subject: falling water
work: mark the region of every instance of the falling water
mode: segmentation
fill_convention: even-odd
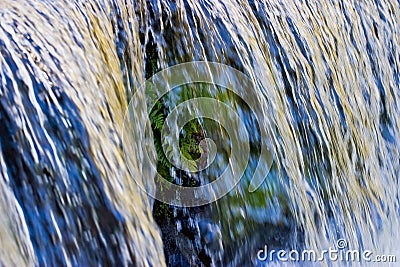
[[[266,244],[279,248],[305,248],[319,251],[334,246],[339,239],[345,239],[350,249],[368,249],[378,254],[400,254],[396,241],[400,239],[399,205],[400,139],[400,111],[398,106],[400,95],[399,1],[246,1],[240,0],[202,1],[128,1],[27,1],[2,0],[0,4],[1,151],[0,210],[3,215],[0,233],[0,263],[4,265],[117,265],[160,266],[171,264],[174,252],[168,251],[167,240],[188,245],[179,249],[188,264],[194,256],[192,240],[180,235],[185,224],[196,225],[200,236],[204,225],[218,229],[222,243],[216,250],[207,252],[215,265],[246,266],[266,264],[256,260],[256,252]],[[268,127],[274,163],[264,183],[254,193],[248,190],[257,149],[252,151],[249,167],[239,185],[222,199],[201,209],[173,208],[176,236],[161,236],[152,216],[152,202],[134,181],[152,188],[155,172],[143,158],[143,150],[148,140],[140,123],[149,116],[142,84],[154,71],[191,61],[207,61],[225,64],[243,72],[255,85],[251,92],[264,104],[260,107],[265,123],[256,127]],[[130,99],[135,93],[140,95],[128,123],[132,133],[122,137],[123,119]],[[163,100],[169,111],[182,100],[182,88]],[[227,95],[225,89],[209,86],[202,89],[206,96]],[[244,104],[236,99],[232,105],[253,124]],[[202,184],[220,171],[211,169],[199,176]],[[182,183],[182,174],[173,168],[170,173],[176,183]],[[224,131],[213,129],[207,135],[224,136]],[[223,162],[226,155],[220,150],[216,159]],[[253,142],[263,142],[255,133]],[[164,260],[162,240],[166,248]]]
[[[151,215],[151,210],[146,195],[140,192],[131,176],[145,177],[146,173],[137,168],[135,172],[129,172],[125,163],[121,140],[122,119],[127,101],[126,90],[143,79],[141,54],[133,8],[125,3],[85,2],[21,1],[1,1],[0,17],[1,113],[1,184],[2,194],[1,209],[6,216],[1,229],[1,263],[6,266],[19,266],[22,261],[27,265],[48,266],[79,266],[113,265],[164,266],[161,239]]]

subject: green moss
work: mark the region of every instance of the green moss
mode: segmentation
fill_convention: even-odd
[[[160,174],[166,179],[172,183],[173,179],[170,175],[169,171],[172,167],[164,152],[162,145],[161,134],[163,126],[165,122],[166,117],[166,113],[164,105],[160,99],[153,108],[149,115],[154,138],[154,143],[157,154],[157,169]],[[198,119],[195,119],[188,122],[184,127],[179,140],[180,150],[183,155],[189,159],[195,160],[199,158],[202,152],[199,143],[204,137],[203,128]]]
[[[174,180],[170,173],[173,166],[167,158],[163,149],[161,135],[162,129],[168,114],[168,110],[165,104],[165,101],[162,97],[153,107],[149,115],[154,138],[154,144],[157,155],[157,171],[162,177],[172,183]],[[183,128],[183,130],[180,135],[179,143],[181,152],[186,158],[194,160],[198,159],[202,152],[199,145],[200,141],[204,138],[204,133],[203,128],[199,120],[195,119],[187,123]],[[146,48],[146,80],[159,71],[157,64],[158,58],[156,47],[150,43]],[[156,202],[153,208],[153,215],[160,220],[171,219],[172,213],[172,208],[167,204],[156,201]],[[179,95],[180,100],[184,101],[189,99],[195,97],[195,88],[185,86]],[[180,175],[185,186],[199,186],[196,182],[189,178],[189,176],[183,172],[181,172],[177,175]]]
[[[166,109],[163,103],[160,99],[153,108],[149,115],[154,138],[154,144],[157,155],[157,171],[162,177],[172,183],[174,179],[169,172],[173,166],[167,158],[164,152],[162,145],[161,133],[166,117]],[[183,132],[179,141],[181,153],[187,158],[195,160],[200,157],[201,153],[199,144],[203,136],[203,130],[199,121],[196,119],[187,123],[183,128]],[[153,209],[153,215],[160,220],[167,219],[167,220],[171,219],[172,213],[172,208],[167,204],[158,202]],[[187,186],[198,186],[194,181],[187,178],[187,175],[182,175],[183,183]],[[158,189],[162,191],[162,188]]]

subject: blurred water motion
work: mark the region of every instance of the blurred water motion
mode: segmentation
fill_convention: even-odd
[[[318,1],[168,0],[108,0],[92,1],[2,0],[0,4],[0,213],[0,265],[9,266],[130,266],[163,266],[183,263],[223,266],[248,266],[260,264],[254,256],[269,241],[271,246],[323,250],[343,237],[353,249],[368,249],[378,254],[400,254],[397,242],[400,238],[399,228],[400,116],[400,56],[400,1]],[[210,61],[225,64],[244,72],[256,85],[253,93],[266,104],[263,108],[265,124],[257,124],[240,99],[215,86],[204,86],[200,95],[217,96],[231,103],[253,128],[269,127],[272,134],[270,142],[275,158],[271,173],[257,191],[250,193],[248,187],[258,154],[257,143],[262,141],[255,130],[251,140],[253,145],[249,165],[240,184],[225,197],[209,206],[196,209],[172,209],[173,232],[167,224],[158,226],[152,217],[153,201],[139,189],[135,181],[151,187],[155,173],[142,158],[142,151],[150,142],[139,122],[148,117],[145,92],[138,89],[154,71],[190,61]],[[218,164],[226,164],[229,150],[221,144],[216,156],[217,164],[197,177],[204,184],[221,171]],[[131,114],[132,135],[122,137],[123,119],[132,93],[138,93],[141,100]],[[182,94],[183,87],[162,100],[167,112],[189,96]],[[200,121],[207,130],[206,134],[224,143],[225,132],[210,122]],[[180,184],[184,174],[172,168],[173,182]],[[183,234],[189,227],[199,236],[193,237]],[[171,239],[181,245],[168,252]],[[210,259],[201,259],[202,247]],[[192,86],[193,93],[200,92],[199,87]]]

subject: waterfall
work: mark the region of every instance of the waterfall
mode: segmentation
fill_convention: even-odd
[[[265,244],[277,249],[312,249],[318,252],[338,244],[338,240],[344,240],[347,249],[370,250],[377,254],[400,255],[396,242],[400,239],[399,205],[400,145],[400,44],[400,1],[351,1],[199,0],[109,0],[91,1],[3,0],[0,4],[0,120],[2,126],[0,136],[0,210],[4,215],[0,221],[0,265],[58,266],[128,265],[139,266],[172,266],[176,255],[182,255],[184,263],[223,266],[265,266],[255,256]],[[174,164],[166,163],[162,174],[177,185],[206,184],[229,166],[231,140],[238,140],[241,150],[250,142],[248,165],[238,185],[214,202],[201,207],[172,207],[155,200],[146,193],[162,191],[154,178],[161,167],[157,132],[148,134],[151,126],[161,132],[163,126],[144,124],[152,114],[146,83],[171,86],[160,81],[186,62],[211,62],[224,66],[218,75],[211,71],[214,65],[197,63],[199,75],[222,83],[210,85],[178,85],[160,98],[160,120],[173,130],[179,126],[165,118],[177,106],[192,98],[200,97],[216,98],[244,119],[244,128],[240,123],[228,122],[220,109],[212,110],[232,131],[230,138],[225,137],[229,129],[200,118],[193,127],[201,127],[194,139],[212,138],[216,141],[216,151],[207,150],[209,143],[200,143],[200,153],[214,154],[215,164],[198,173],[181,170]],[[206,264],[199,252],[211,230],[220,239],[217,246],[205,250],[210,262]],[[248,190],[258,165],[264,168],[260,187]],[[251,85],[233,94],[223,84],[237,85],[247,79]],[[201,118],[200,102],[190,103],[187,113]],[[272,166],[259,149],[265,142],[274,158]],[[223,80],[219,77],[231,69],[241,73]],[[194,237],[187,236],[187,228],[194,229]],[[207,161],[198,162],[194,169],[207,165]],[[328,262],[325,264],[342,266],[344,262]],[[172,159],[181,156],[174,148]],[[255,102],[245,102],[248,93]],[[171,213],[167,217],[155,210]],[[268,131],[268,141],[261,133]]]
[[[100,2],[27,1],[22,3],[14,1],[1,1],[0,47],[1,83],[1,175],[2,201],[1,208],[7,216],[1,230],[1,255],[20,255],[20,257],[2,257],[1,263],[6,266],[18,265],[24,261],[26,265],[47,266],[78,266],[115,265],[164,266],[161,238],[151,215],[151,209],[146,195],[139,190],[131,176],[146,177],[146,173],[139,168],[132,172],[126,167],[121,136],[122,119],[128,102],[126,90],[144,78],[143,61],[133,8],[126,3]]]

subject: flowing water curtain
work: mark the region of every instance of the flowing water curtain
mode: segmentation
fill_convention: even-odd
[[[306,118],[290,131],[316,135],[314,137],[297,135],[300,144],[311,143],[316,137],[318,141],[313,144],[322,147],[323,152],[310,145],[305,157],[296,157],[303,176],[308,178],[304,181],[295,180],[295,184],[308,183],[312,189],[311,194],[304,190],[304,197],[309,193],[312,206],[315,206],[322,227],[328,234],[328,242],[341,237],[347,239],[351,247],[372,247],[376,250],[396,251],[393,243],[389,244],[386,240],[390,235],[398,236],[398,174],[399,168],[398,153],[398,132],[399,120],[397,104],[399,99],[398,63],[399,56],[397,26],[399,22],[398,3],[384,2],[377,4],[370,2],[363,3],[343,1],[339,3],[289,5],[279,12],[288,15],[286,18],[270,15],[273,25],[282,25],[282,30],[276,26],[276,38],[284,48],[285,58],[280,67],[283,79],[287,79],[289,83],[283,84],[283,88],[296,88],[288,91],[293,95],[288,108],[298,110],[295,115]],[[332,215],[323,210],[324,206],[313,204],[321,198],[328,202]],[[309,236],[310,245],[319,246],[315,240],[321,235]],[[316,233],[315,228],[308,228],[309,223],[305,223],[305,232]],[[298,206],[298,211],[306,210],[306,206]],[[309,169],[314,165],[320,169]],[[311,214],[305,213],[304,220]],[[300,192],[295,192],[297,198]]]
[[[352,246],[381,249],[387,244],[389,253],[394,246],[386,236],[398,236],[398,230],[399,114],[397,105],[399,96],[398,2],[325,2],[321,4],[297,1],[291,3],[231,1],[165,1],[115,2],[57,4],[31,0],[24,6],[12,1],[2,1],[1,6],[2,91],[6,97],[2,104],[4,112],[3,123],[12,132],[2,135],[3,171],[7,186],[13,190],[1,206],[21,208],[25,217],[15,231],[20,232],[20,240],[26,240],[25,223],[28,227],[36,258],[30,255],[30,244],[21,249],[33,261],[64,262],[89,260],[63,244],[58,236],[58,228],[64,241],[73,239],[63,229],[76,233],[68,216],[81,209],[73,209],[86,194],[77,189],[88,188],[98,203],[99,209],[87,207],[92,213],[101,215],[99,228],[113,233],[120,231],[105,227],[104,217],[116,218],[126,227],[120,239],[135,240],[132,248],[124,250],[121,242],[117,251],[129,251],[138,256],[136,260],[157,261],[160,250],[159,238],[153,227],[140,226],[146,238],[136,234],[135,226],[148,221],[149,212],[143,195],[132,205],[132,198],[139,194],[129,180],[123,161],[116,124],[121,123],[126,94],[141,81],[143,57],[138,34],[143,34],[144,44],[153,43],[160,68],[191,60],[208,60],[224,63],[243,71],[261,85],[256,93],[270,103],[265,116],[275,128],[275,147],[277,184],[285,199],[276,206],[287,204],[298,225],[306,233],[306,246],[321,249],[338,237],[345,237]],[[245,187],[236,192],[237,203],[220,202],[221,207],[234,206],[245,211],[249,228],[234,237],[250,243],[249,234],[256,225],[248,219],[260,215],[246,201],[250,195]],[[53,192],[53,188],[65,195],[70,208],[64,207],[63,216],[53,214],[51,208],[42,203],[58,203],[54,199],[64,199]],[[132,149],[130,162],[139,175],[145,163],[135,159],[140,153],[142,140],[128,144]],[[16,176],[11,167],[16,161],[26,165],[30,175]],[[222,216],[235,216],[237,224],[243,223],[242,213],[223,208]],[[43,196],[55,196],[44,201],[38,196],[34,202],[25,179]],[[50,240],[58,245],[53,247],[37,239],[49,232]],[[147,114],[140,105],[132,120],[141,120],[139,114]],[[131,9],[131,5],[138,15],[138,31]],[[154,245],[140,246],[142,240],[152,240]],[[88,254],[94,251],[94,247],[80,246]],[[44,213],[40,216],[32,211],[37,205]],[[21,150],[13,139],[14,135],[23,145]],[[73,141],[79,144],[71,147],[62,145]],[[133,131],[136,138],[142,136],[143,132]],[[255,249],[250,246],[241,248],[246,252]],[[33,133],[33,129],[42,129],[43,133]],[[39,223],[32,223],[37,218],[45,218]],[[124,261],[132,258],[124,253]],[[101,198],[111,202],[102,204]],[[46,117],[50,126],[45,127]],[[83,218],[94,217],[84,214]]]
[[[9,209],[9,219],[19,217],[20,221],[15,228],[1,230],[2,254],[15,255],[16,243],[26,263],[35,264],[61,265],[134,264],[141,266],[164,266],[161,240],[151,217],[151,212],[147,197],[138,190],[131,176],[139,176],[147,179],[152,176],[138,168],[129,173],[125,163],[121,140],[122,117],[128,102],[127,94],[144,78],[142,49],[139,40],[133,5],[126,1],[76,1],[72,3],[48,1],[2,1],[0,5],[1,93],[1,117],[3,130],[1,135],[2,161],[2,209]],[[129,160],[140,166],[133,146]],[[5,265],[12,264],[6,256],[2,261]],[[14,236],[10,237],[9,232],[13,231]]]
[[[280,189],[287,196],[285,200],[297,225],[305,234],[306,247],[320,250],[335,245],[334,240],[344,237],[352,248],[370,248],[376,251],[398,252],[395,248],[395,238],[388,242],[388,236],[398,236],[399,221],[398,177],[399,171],[399,29],[399,3],[395,1],[332,1],[316,2],[236,1],[147,1],[148,17],[149,41],[155,44],[160,68],[192,60],[208,60],[227,64],[245,72],[260,85],[257,94],[269,103],[265,115],[275,128],[274,144]],[[249,196],[245,188],[238,192],[247,216],[245,224],[251,224],[250,218],[259,214],[252,214],[252,208],[246,202]],[[229,208],[222,208],[221,217],[231,216]],[[227,207],[236,206],[231,200],[228,204],[223,201],[218,205]],[[252,232],[249,228],[240,238]]]
[[[0,252],[0,264],[4,266],[33,266],[36,261],[32,244],[29,239],[29,235],[26,223],[23,219],[23,215],[21,209],[9,187],[5,183],[2,179],[0,182],[0,189],[2,193],[0,201],[0,211],[3,215],[1,221],[2,229],[0,232],[0,241],[2,245]],[[7,174],[2,171],[2,177],[8,180]],[[5,169],[5,164],[2,157],[2,170]],[[14,237],[18,236],[18,239]]]

